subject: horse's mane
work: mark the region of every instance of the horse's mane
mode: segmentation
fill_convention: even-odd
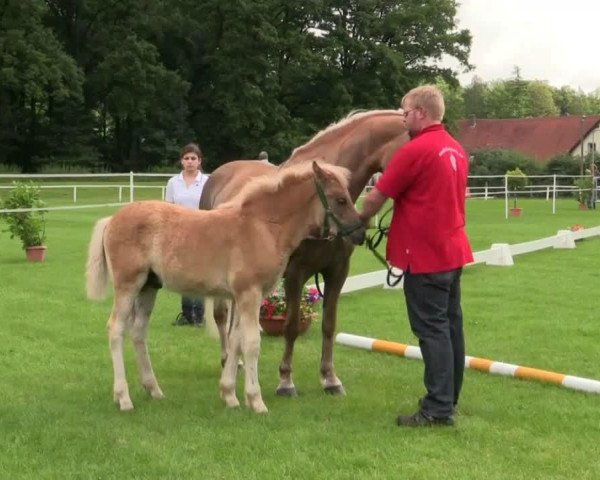
[[[304,162],[285,169],[279,169],[272,174],[263,175],[251,179],[231,200],[220,205],[218,208],[229,208],[241,205],[251,200],[255,197],[270,192],[274,193],[280,190],[286,189],[309,178],[314,178],[314,174],[312,162]],[[318,162],[319,167],[323,170],[333,175],[344,188],[348,188],[351,173],[347,168],[329,164]]]
[[[387,110],[383,110],[357,110],[350,112],[347,116],[336,122],[331,124],[316,134],[306,143],[294,149],[290,158],[290,159],[300,152],[313,146],[317,141],[321,140],[324,136],[336,133],[349,126],[368,117],[371,117],[387,115],[392,115],[403,116],[403,109],[393,110],[389,109]]]

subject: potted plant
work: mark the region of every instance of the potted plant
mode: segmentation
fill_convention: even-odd
[[[45,219],[43,210],[37,210],[35,211],[28,211],[6,212],[0,215],[8,225],[8,231],[12,239],[16,237],[20,239],[29,261],[43,261],[45,257],[46,247],[44,244],[45,240]],[[40,190],[38,186],[32,182],[13,182],[13,188],[9,193],[7,197],[0,202],[0,208],[4,210],[13,210],[43,208],[45,203],[40,199]]]
[[[269,335],[275,336],[283,334],[286,317],[286,304],[285,295],[282,283],[280,282],[277,287],[272,290],[269,295],[264,298],[260,308],[259,322],[264,332]],[[320,302],[321,298],[316,288],[311,288],[303,287],[300,305],[300,310],[299,333],[301,334],[305,332],[316,318],[316,305]]]
[[[586,176],[578,178],[574,181],[574,186],[578,189],[577,193],[575,197],[579,205],[579,209],[584,210],[588,209],[589,204],[591,199],[593,186],[593,180],[591,176]]]
[[[508,170],[505,175],[506,175],[507,185],[508,190],[514,194],[514,199],[513,208],[510,209],[510,216],[521,216],[522,212],[522,208],[517,208],[517,195],[518,191],[525,187],[528,183],[528,178],[518,167],[513,170]]]

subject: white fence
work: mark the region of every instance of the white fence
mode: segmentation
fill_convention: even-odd
[[[548,201],[552,201],[552,213],[556,214],[556,201],[558,196],[563,195],[576,195],[583,190],[588,191],[591,189],[581,189],[573,184],[575,180],[585,178],[590,178],[595,195],[593,195],[594,201],[598,201],[598,177],[591,177],[590,175],[578,176],[558,175],[533,175],[525,177],[530,181],[538,182],[535,184],[532,183],[517,191],[509,190],[507,175],[485,175],[469,176],[468,194],[470,198],[478,198],[486,200],[498,197],[503,197],[505,201],[505,218],[508,218],[510,198],[516,195],[520,197],[531,197],[544,198]],[[485,181],[485,185],[472,185],[472,183],[481,183]]]
[[[40,190],[48,190],[67,189],[72,190],[73,203],[78,203],[78,193],[87,189],[97,189],[114,190],[119,202],[111,203],[66,206],[44,207],[44,211],[71,210],[104,207],[112,207],[135,201],[135,194],[137,190],[148,189],[160,190],[160,199],[165,198],[166,181],[174,174],[163,174],[139,173],[129,172],[131,173],[110,174],[0,174],[0,181],[4,179],[18,181],[41,179],[51,181],[56,180],[92,178],[96,180],[111,178],[120,178],[127,179],[128,183],[118,184],[107,183],[103,184],[88,184],[84,183],[72,184],[66,184],[38,183]],[[154,177],[164,179],[164,185],[144,185],[135,179]],[[0,210],[3,213],[33,211],[37,209],[16,209],[8,210]],[[12,185],[0,185],[0,190],[13,189]],[[124,195],[128,197],[124,202]]]
[[[94,204],[82,206],[61,206],[45,208],[47,210],[63,210],[83,208],[90,208],[119,205],[125,202],[133,202],[136,198],[136,190],[151,189],[160,190],[160,198],[164,200],[166,180],[174,174],[154,174],[129,172],[116,174],[0,174],[0,183],[3,179],[16,181],[44,179],[39,185],[41,190],[71,189],[73,203],[78,203],[78,194],[85,189],[115,189],[117,203]],[[550,175],[527,176],[531,184],[517,192],[509,190],[507,175],[469,176],[469,197],[475,199],[482,199],[487,200],[500,197],[505,200],[505,217],[508,218],[510,198],[516,193],[519,197],[531,197],[544,198],[552,203],[552,214],[556,213],[556,198],[561,195],[577,195],[580,189],[572,183],[582,176]],[[99,181],[109,178],[118,178],[127,179],[126,183],[119,184],[101,183],[88,184],[84,183],[70,184],[64,184],[65,179],[84,179],[90,177]],[[144,185],[144,182],[136,182],[137,179],[153,177],[164,179],[164,185]],[[0,190],[13,188],[11,185],[0,185]],[[597,176],[593,182],[597,193]],[[61,184],[53,184],[52,180],[63,181]],[[485,185],[474,185],[478,183]]]
[[[503,266],[510,266],[514,264],[513,260],[514,256],[550,248],[561,249],[572,249],[576,248],[575,240],[587,238],[600,235],[600,226],[575,231],[565,230],[559,230],[556,235],[536,240],[515,244],[494,244],[488,249],[474,253],[474,262],[468,265],[481,264]],[[358,290],[380,286],[386,287],[387,270],[379,271],[348,277],[342,289],[342,293],[347,293]],[[402,288],[404,282],[402,281],[394,288]]]

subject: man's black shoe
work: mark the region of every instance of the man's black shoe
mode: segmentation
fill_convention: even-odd
[[[404,416],[398,416],[396,422],[398,426],[417,427],[447,426],[454,426],[454,419],[451,415],[450,417],[438,418],[430,417],[426,415],[420,411],[412,415]]]

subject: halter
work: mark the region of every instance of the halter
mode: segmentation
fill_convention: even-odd
[[[353,225],[345,226],[336,216],[331,209],[328,202],[321,183],[315,179],[315,184],[318,196],[325,210],[325,215],[322,230],[322,237],[326,238],[331,237],[330,232],[330,224],[329,219],[331,219],[338,229],[338,235],[347,236],[364,227],[362,222],[360,221]]]

